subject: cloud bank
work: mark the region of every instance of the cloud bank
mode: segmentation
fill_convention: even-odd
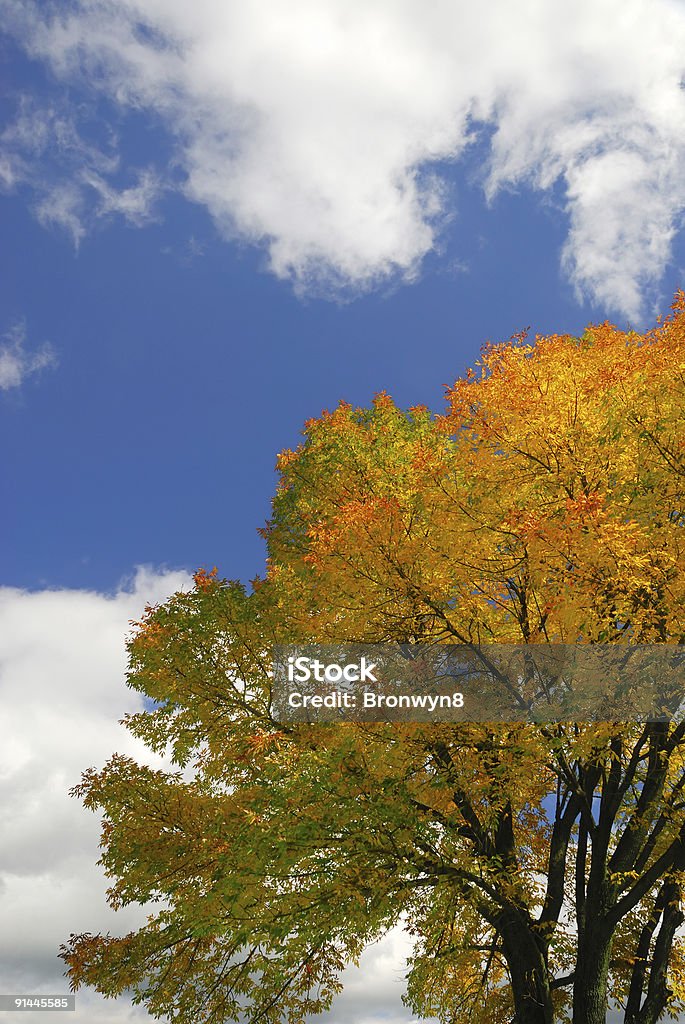
[[[124,933],[145,919],[134,907],[114,915],[105,903],[106,880],[97,865],[100,821],[67,794],[88,766],[101,766],[115,750],[159,767],[162,763],[117,723],[126,711],[142,708],[142,700],[126,688],[124,639],[131,619],[140,615],[146,602],[159,600],[188,583],[186,574],[139,571],[131,589],[123,589],[111,596],[89,592],[64,590],[29,592],[3,587],[0,591],[0,797],[5,824],[0,837],[0,989],[6,993],[68,992],[57,950],[71,932],[108,930]],[[117,1007],[88,992],[78,994],[75,1021],[110,1024],[141,1019],[123,1002]],[[26,1024],[45,1015],[26,1011]]]
[[[659,284],[685,207],[685,8],[674,0],[574,0],[568,2],[487,0],[477,5],[443,0],[427,5],[419,0],[294,0],[286,5],[276,0],[196,0],[77,0],[56,4],[0,0],[5,23],[34,58],[45,61],[64,82],[98,90],[121,108],[152,113],[175,138],[175,162],[186,196],[206,207],[224,235],[265,246],[271,270],[302,290],[343,287],[364,290],[391,276],[414,279],[425,256],[437,247],[452,216],[447,166],[480,139],[488,148],[481,181],[490,199],[503,189],[526,187],[555,197],[569,218],[561,265],[578,295],[625,316],[639,318],[646,295]],[[74,196],[62,195],[62,221],[77,216]],[[104,186],[94,185],[106,206],[111,201]]]
[[[68,989],[56,951],[72,932],[107,932],[120,935],[143,924],[146,911],[133,905],[115,913],[106,906],[105,891],[109,883],[95,863],[99,856],[100,821],[67,793],[89,766],[100,767],[116,751],[161,769],[167,765],[117,723],[124,713],[143,709],[141,696],[125,687],[125,639],[131,619],[139,618],[146,603],[154,603],[191,583],[186,573],[139,570],[131,586],[112,595],[71,590],[29,592],[0,587],[0,798],[4,824],[0,838],[0,991],[14,994],[66,993]],[[397,931],[364,953],[361,968],[347,971],[345,991],[322,1020],[335,1024],[406,1024],[411,1018],[401,1005],[407,938]],[[126,999],[106,1000],[84,988],[77,993],[73,1024],[123,1024],[151,1019],[141,1007],[133,1008]],[[39,1024],[45,1013],[27,1011],[21,1014],[22,1024]]]

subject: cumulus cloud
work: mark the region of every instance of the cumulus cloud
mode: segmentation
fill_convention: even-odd
[[[145,919],[134,907],[114,914],[105,905],[106,880],[98,867],[99,821],[67,794],[86,767],[102,765],[115,750],[156,766],[162,763],[117,723],[127,710],[139,710],[143,701],[125,687],[125,639],[130,619],[139,617],[147,601],[155,602],[189,583],[187,575],[140,570],[131,586],[112,595],[66,590],[27,592],[11,588],[0,588],[0,796],[5,824],[0,837],[0,904],[3,927],[0,939],[0,989],[6,993],[67,992],[62,963],[57,957],[58,946],[74,931],[128,931]],[[88,992],[78,995],[75,1020],[111,1024],[140,1019],[123,1001],[118,1009]],[[27,1012],[26,1024],[41,1016]]]
[[[26,378],[46,368],[55,366],[57,361],[53,350],[49,343],[45,343],[32,353],[27,351],[25,347],[26,339],[26,329],[23,323],[14,324],[5,334],[0,343],[0,390],[7,391],[20,387]]]
[[[67,793],[88,766],[100,766],[116,751],[158,768],[167,765],[118,724],[124,713],[142,709],[142,697],[125,687],[125,640],[130,620],[139,618],[146,603],[155,603],[191,583],[185,573],[139,570],[130,585],[110,594],[71,590],[29,591],[0,587],[0,801],[5,825],[0,833],[0,991],[7,993],[65,993],[67,988],[57,950],[71,932],[98,931],[122,934],[145,923],[145,910],[130,906],[115,913],[106,906],[105,891],[109,883],[95,863],[99,855],[99,820]],[[404,1024],[411,1019],[401,1004],[406,939],[396,931],[364,953],[361,968],[350,968],[345,976],[346,990],[325,1019],[332,1024]],[[141,1008],[132,1008],[126,998],[108,1002],[89,990],[78,991],[73,1024],[122,1024],[151,1019]],[[38,1024],[44,1015],[27,1011],[21,1015],[24,1024]]]
[[[98,89],[123,108],[153,112],[174,135],[186,196],[205,205],[225,235],[265,245],[272,270],[301,289],[340,286],[365,289],[394,273],[412,281],[452,215],[443,162],[458,161],[476,138],[490,139],[481,182],[490,200],[503,188],[557,189],[569,221],[561,263],[578,295],[636,319],[667,265],[685,204],[685,95],[680,85],[685,67],[685,9],[671,0],[571,0],[567,3],[487,1],[481,4],[384,0],[371,4],[346,0],[254,0],[250,3],[171,0],[74,0],[68,5],[0,0],[7,27],[63,80]],[[70,187],[64,181],[38,208],[39,217],[63,223],[78,243],[84,195],[89,188],[102,209],[142,223],[154,195],[152,171],[125,195],[113,196],[98,170]],[[19,147],[0,161],[0,178],[10,182],[22,176],[26,156]]]
[[[175,138],[187,196],[205,205],[224,234],[265,245],[273,272],[303,288],[342,285],[363,289],[390,275],[415,278],[425,255],[437,246],[453,211],[445,184],[444,162],[457,161],[478,138],[490,147],[482,184],[490,198],[503,188],[527,187],[560,196],[570,223],[561,263],[578,293],[630,317],[639,316],[645,296],[662,276],[685,202],[685,96],[680,86],[685,66],[685,8],[671,0],[572,0],[565,2],[486,0],[479,5],[413,0],[312,0],[236,2],[168,0],[73,0],[67,5],[0,0],[6,23],[34,57],[45,60],[64,81],[100,90],[121,107],[154,112]],[[0,175],[17,173],[0,161]]]
[[[399,927],[389,932],[383,939],[366,949],[360,959],[359,967],[348,967],[343,974],[342,979],[344,986],[343,992],[337,997],[330,1011],[319,1018],[323,1024],[397,1024],[416,1024],[417,1020],[402,1004],[401,997],[405,989],[406,961],[411,951],[411,943],[406,933]],[[425,1024],[430,1024],[436,1018],[419,1018]]]

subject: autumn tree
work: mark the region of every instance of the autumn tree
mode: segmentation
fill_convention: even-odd
[[[111,880],[111,905],[159,903],[143,928],[124,936],[74,935],[61,951],[73,986],[90,985],[108,996],[129,990],[153,1013],[181,1022],[296,1021],[331,1004],[342,967],[385,930],[402,922],[414,939],[405,999],[415,1012],[455,1024],[601,1023],[609,1005],[622,1008],[626,1024],[650,1024],[685,1007],[685,946],[680,934],[685,866],[685,722],[676,721],[527,724],[288,724],[273,718],[271,652],[275,642],[394,641],[464,644],[682,644],[685,636],[683,534],[685,296],[678,294],[670,316],[643,335],[592,325],[583,336],[520,337],[484,348],[481,361],[449,390],[443,415],[418,407],[403,412],[383,393],[365,410],[343,404],[306,424],[302,445],[279,456],[280,480],[266,534],[269,554],[266,572],[250,588],[198,571],[194,589],[147,611],[130,642],[130,684],[150,699],[150,709],[127,718],[128,728],[155,751],[171,751],[178,773],[156,771],[116,754],[102,770],[89,769],[75,791],[103,819],[102,862]]]

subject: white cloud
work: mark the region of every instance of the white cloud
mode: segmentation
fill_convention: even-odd
[[[67,793],[88,766],[103,764],[115,750],[156,766],[162,763],[117,723],[126,710],[139,710],[143,701],[125,687],[125,639],[130,619],[139,617],[146,601],[157,601],[190,582],[184,573],[156,573],[141,569],[130,587],[110,596],[91,592],[62,590],[34,592],[0,588],[0,795],[5,825],[0,834],[0,914],[4,923],[0,940],[0,988],[4,993],[68,992],[57,950],[72,931],[131,930],[145,918],[133,907],[114,915],[105,905],[106,880],[97,866],[100,822]],[[114,1006],[90,992],[79,992],[74,1023],[114,1024],[148,1017],[131,1011],[124,999]],[[27,1011],[26,1024],[43,1017]]]
[[[62,229],[70,236],[75,249],[97,222],[118,216],[132,226],[141,226],[156,219],[155,207],[158,200],[169,187],[152,168],[134,169],[125,175],[134,178],[134,184],[114,183],[121,170],[117,136],[112,132],[100,145],[84,140],[83,131],[93,128],[94,116],[83,111],[71,110],[63,103],[40,105],[26,96],[22,96],[16,118],[0,134],[0,187],[7,192],[23,188],[31,192],[33,211],[41,224]]]
[[[398,927],[389,932],[382,940],[367,948],[361,956],[359,967],[348,967],[341,978],[344,988],[333,1004],[331,1011],[318,1018],[325,1024],[409,1024],[417,1020],[402,1003],[401,998],[406,986],[406,960],[411,951],[411,942],[405,931]],[[419,1018],[425,1024],[429,1024],[435,1018]]]
[[[54,226],[61,227],[71,238],[75,249],[79,248],[80,243],[86,234],[84,201],[81,190],[72,182],[65,182],[42,189],[43,195],[35,204],[34,208],[37,219],[44,226]]]
[[[120,214],[133,226],[141,226],[153,220],[152,207],[160,192],[160,182],[156,175],[149,169],[140,173],[137,184],[127,188],[115,189],[97,174],[91,173],[83,176],[83,183],[88,185],[98,194],[99,198],[97,216],[107,216],[111,214]]]
[[[578,292],[629,317],[639,317],[645,295],[659,283],[685,203],[685,96],[680,86],[685,64],[685,8],[674,0],[572,0],[568,2],[487,0],[480,4],[402,0],[295,0],[291,1],[149,0],[74,0],[68,5],[0,0],[6,22],[35,57],[44,58],[65,81],[95,86],[120,106],[150,111],[164,120],[175,139],[188,197],[205,205],[225,234],[265,245],[272,270],[304,289],[337,283],[363,289],[391,274],[414,278],[424,256],[436,246],[452,211],[435,161],[456,161],[484,128],[491,132],[490,157],[483,183],[490,197],[506,186],[558,191],[570,220],[562,264]]]
[[[0,390],[5,391],[20,387],[26,378],[46,368],[55,366],[57,361],[53,349],[48,343],[44,343],[38,350],[32,353],[27,352],[25,348],[26,332],[24,323],[19,323],[12,326],[6,333],[0,344]]]
[[[125,687],[125,636],[148,602],[155,603],[191,582],[186,573],[139,570],[131,584],[112,595],[72,590],[30,592],[0,587],[0,799],[5,827],[0,831],[0,990],[9,993],[67,993],[57,949],[75,931],[124,933],[144,923],[145,911],[130,906],[114,914],[105,903],[107,881],[95,863],[99,855],[99,820],[67,793],[89,766],[102,766],[115,751],[160,768],[165,764],[118,724],[124,713],[142,709],[142,697]],[[346,989],[324,1019],[332,1024],[405,1024],[412,1016],[401,1006],[406,939],[396,931],[364,953],[361,969],[351,968],[345,974]],[[117,1024],[150,1019],[139,1007],[134,1010],[126,999],[106,1001],[90,990],[78,991],[73,1024]],[[36,1024],[44,1018],[40,1013],[22,1013],[23,1024]]]

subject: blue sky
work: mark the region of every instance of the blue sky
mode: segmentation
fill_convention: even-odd
[[[558,267],[566,220],[553,201],[544,206],[526,190],[499,195],[488,207],[477,175],[482,144],[459,166],[445,165],[440,172],[456,199],[457,217],[445,231],[442,252],[427,255],[416,282],[405,284],[395,276],[360,294],[303,295],[268,271],[263,246],[222,240],[205,208],[176,194],[160,198],[154,223],[137,228],[117,220],[95,224],[76,249],[64,228],[40,225],[21,185],[0,198],[5,233],[0,284],[5,331],[24,327],[27,350],[49,343],[57,364],[4,394],[0,412],[15,443],[2,455],[11,501],[6,509],[9,546],[5,583],[25,587],[55,586],[109,588],[140,563],[190,568],[218,564],[223,574],[248,580],[262,571],[264,552],[255,528],[268,516],[276,452],[295,444],[304,421],[342,399],[365,406],[383,388],[403,405],[443,406],[443,390],[474,361],[484,340],[502,340],[528,324],[535,330],[577,332],[603,311],[576,302]],[[13,50],[19,80],[44,92],[51,87],[43,68]],[[139,115],[121,124],[122,142],[135,147],[142,133]]]
[[[125,706],[123,640],[127,622],[147,600],[163,597],[202,564],[246,582],[263,571],[264,546],[256,530],[269,515],[276,453],[297,443],[303,421],[342,400],[365,406],[383,388],[401,405],[443,406],[443,388],[473,364],[483,343],[522,330],[579,334],[590,321],[647,327],[668,305],[685,269],[685,6],[678,0],[575,0],[569,3],[437,3],[429,9],[418,0],[292,0],[196,0],[71,0],[61,3],[0,0],[0,223],[0,390],[3,557],[0,602],[6,640],[0,647],[6,706],[14,709],[6,769],[10,798],[29,792],[35,797],[0,871],[18,919],[26,920],[25,886],[51,872],[69,888],[95,857],[96,835],[88,833],[59,868],[25,858],[25,850],[41,843],[48,807],[55,807],[55,836],[81,827],[53,796],[73,784],[82,768],[107,758],[114,742],[102,723]],[[32,732],[29,693],[57,691],[98,743],[40,754],[41,739],[68,725],[57,715]],[[91,617],[90,635],[78,665],[67,642]],[[132,1018],[94,1005],[89,1011],[100,1024]],[[53,921],[61,942],[73,925],[60,910]],[[42,946],[33,983],[54,959]]]
[[[428,261],[419,282],[341,302],[296,297],[288,285],[265,272],[261,253],[221,242],[204,212],[175,198],[160,205],[165,221],[139,230],[115,224],[85,239],[75,254],[65,239],[38,226],[17,196],[3,198],[3,214],[13,240],[3,253],[2,300],[9,327],[24,322],[28,346],[49,340],[58,363],[27,380],[19,393],[5,393],[1,414],[14,441],[2,456],[11,499],[6,510],[10,543],[5,583],[27,587],[66,586],[110,587],[140,562],[188,567],[218,564],[224,574],[249,579],[262,570],[263,550],[255,529],[268,516],[276,452],[295,444],[304,420],[343,399],[366,406],[376,391],[386,388],[402,406],[422,403],[441,409],[444,389],[474,360],[484,339],[500,340],[529,323],[542,330],[582,331],[589,311],[577,308],[558,277],[559,216],[516,196],[503,197],[488,211],[473,187],[462,245],[449,245],[468,263],[465,271],[452,270],[437,258]],[[202,254],[187,257],[191,238]]]
[[[624,276],[637,278],[640,306],[604,273],[565,273],[559,262],[579,219],[573,176],[611,158],[650,160],[650,145],[664,163],[679,160],[678,143],[648,106],[656,89],[666,109],[675,98],[670,77],[615,97],[610,75],[598,97],[573,87],[544,116],[557,116],[536,162],[513,174],[525,137],[506,149],[506,133],[535,131],[536,102],[523,96],[515,110],[475,114],[497,82],[498,55],[492,55],[491,81],[469,87],[468,74],[451,84],[455,109],[470,105],[473,113],[448,132],[457,115],[428,89],[412,120],[377,141],[387,146],[373,195],[345,195],[347,151],[332,155],[325,123],[319,149],[314,138],[303,176],[277,179],[273,205],[253,213],[249,172],[223,139],[217,156],[215,135],[230,132],[234,119],[212,111],[210,86],[266,122],[242,148],[286,161],[322,115],[298,118],[312,93],[298,87],[301,71],[269,50],[267,5],[255,5],[251,25],[235,16],[234,32],[254,54],[253,75],[206,82],[194,46],[210,47],[213,5],[201,5],[202,32],[195,39],[179,5],[125,4],[119,16],[103,3],[62,5],[72,21],[50,22],[50,5],[3,4],[12,32],[3,37],[2,143],[5,189],[0,201],[3,230],[0,316],[7,349],[21,333],[26,364],[47,345],[53,361],[2,394],[3,427],[13,443],[4,447],[2,472],[11,498],[5,505],[5,583],[22,587],[113,587],[139,564],[193,568],[217,563],[224,574],[248,580],[262,570],[263,546],[255,530],[268,515],[275,454],[295,443],[303,420],[342,399],[364,405],[383,387],[400,403],[442,407],[442,389],[477,358],[480,345],[531,325],[533,332],[580,332],[590,320],[648,323],[681,282],[683,243],[676,230],[681,213],[668,207],[670,238],[661,265],[646,250],[663,245],[664,224],[641,226],[644,259],[637,272],[627,256]],[[312,88],[328,89],[331,119],[362,113],[355,77],[336,65],[333,86],[319,63],[311,66]],[[643,168],[627,184],[615,170],[598,167],[605,206],[621,219],[628,194],[670,188],[667,174],[645,183]],[[375,198],[381,232],[393,214],[407,222],[375,251],[371,235],[355,243],[339,225],[345,215],[361,216]],[[354,38],[394,29],[403,19],[380,7],[375,25],[337,25],[339,54],[354,53]],[[323,178],[328,207],[335,206],[324,238],[301,236],[280,207],[299,203],[302,222],[320,215]],[[442,211],[434,218],[397,209],[398,177],[405,192],[424,188],[423,203],[440,200]],[[564,170],[554,133],[579,133],[595,122],[595,139],[578,143]],[[146,69],[165,48],[185,44],[189,50],[168,73]],[[608,225],[608,240],[589,238],[596,264],[621,248]],[[605,26],[586,14],[589,51],[606,47]],[[381,101],[359,130],[360,142],[371,141],[385,112]],[[428,59],[405,39],[396,42],[398,64]],[[282,32],[286,43],[313,12],[305,3]],[[137,40],[136,69],[128,78],[121,62],[129,44],[125,32]],[[104,52],[99,31],[122,32],[119,48]],[[200,174],[221,176],[223,170],[238,183],[198,185]],[[278,244],[308,267],[278,266]],[[331,4],[317,30],[333,32],[338,4]],[[570,77],[580,72],[559,39],[555,42]],[[625,48],[634,44],[642,7],[634,3],[635,24],[626,31]],[[177,127],[206,101],[199,127]],[[231,202],[246,223],[225,227]],[[316,279],[317,255],[326,275],[337,274],[337,283]],[[279,104],[275,89],[284,80],[293,93]],[[318,52],[315,37],[293,59]],[[375,85],[393,99],[391,83],[382,76]],[[411,3],[404,10],[405,31],[413,27]],[[625,139],[606,129],[612,114]],[[169,110],[170,86],[184,93]],[[265,87],[272,61],[280,78]],[[431,245],[417,236],[431,222]],[[552,185],[539,187],[543,166]]]

